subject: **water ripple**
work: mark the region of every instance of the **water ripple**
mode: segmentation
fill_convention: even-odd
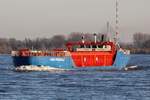
[[[150,100],[150,66],[149,68],[150,62],[150,55],[133,55],[131,61],[130,60],[130,65],[135,65],[135,64],[139,66],[140,70],[126,71],[93,71],[89,72],[85,71],[69,71],[57,73],[47,72],[18,72],[12,71],[13,67],[11,63],[11,57],[9,56],[0,56],[0,61],[4,62],[1,64],[0,62],[0,100],[113,100],[111,99],[118,100]]]

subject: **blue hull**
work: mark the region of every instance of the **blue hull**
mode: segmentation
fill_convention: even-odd
[[[85,67],[87,66],[80,68],[79,67],[77,68],[74,63],[75,62],[73,62],[71,57],[61,57],[45,56],[31,56],[27,57],[17,56],[13,56],[13,58],[14,66],[19,67],[17,66],[28,65],[43,66],[49,66],[51,67],[64,69],[68,70],[72,70],[76,69],[79,70],[88,69],[86,70],[91,69],[107,70],[120,70],[126,67],[126,65],[127,65],[130,58],[130,56],[125,54],[121,51],[118,51],[116,55],[116,57],[113,65],[111,66],[101,66]]]

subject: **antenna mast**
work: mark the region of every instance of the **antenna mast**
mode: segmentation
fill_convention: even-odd
[[[116,23],[115,28],[115,32],[116,30],[114,40],[119,47],[118,40],[119,28],[119,9],[118,11],[119,2],[120,1],[116,0],[116,21],[115,25]]]
[[[111,41],[110,38],[110,32],[109,34],[110,30],[110,25],[108,20],[107,22],[107,37],[105,37],[109,40],[107,41]]]

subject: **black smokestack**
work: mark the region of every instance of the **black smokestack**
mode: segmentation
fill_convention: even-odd
[[[101,39],[102,43],[104,40],[104,34],[102,34]]]

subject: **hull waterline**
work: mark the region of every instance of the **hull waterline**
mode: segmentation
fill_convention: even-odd
[[[122,51],[117,51],[115,59],[112,65],[108,66],[84,66],[80,67],[76,66],[71,56],[58,57],[52,56],[29,56],[25,57],[21,56],[13,56],[14,67],[15,66],[17,67],[22,66],[26,66],[30,65],[37,66],[48,66],[52,68],[64,69],[65,70],[120,70],[124,69],[127,65],[130,58],[130,55],[126,54]]]

